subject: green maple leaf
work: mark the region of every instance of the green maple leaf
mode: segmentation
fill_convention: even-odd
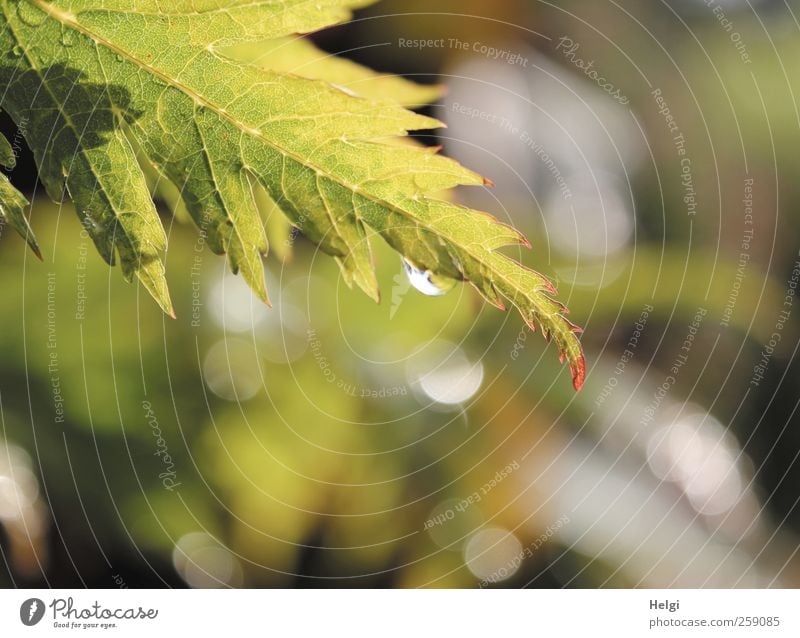
[[[137,277],[167,313],[173,314],[160,254],[166,249],[166,237],[155,209],[146,173],[167,179],[215,252],[227,254],[230,264],[266,302],[262,257],[269,247],[259,208],[278,208],[299,231],[337,259],[346,282],[379,299],[368,236],[376,233],[431,280],[452,279],[469,281],[488,301],[503,309],[509,300],[528,323],[556,341],[562,357],[569,360],[576,389],[582,385],[586,368],[576,326],[567,319],[550,281],[497,251],[504,246],[528,244],[518,232],[483,213],[439,199],[435,194],[458,185],[483,185],[484,178],[429,149],[393,141],[411,131],[439,127],[440,122],[405,109],[436,98],[437,90],[369,71],[353,63],[326,56],[292,34],[307,33],[349,18],[350,11],[372,0],[0,0],[0,105],[18,124],[35,156],[41,180],[52,199],[71,197],[100,254],[111,265],[118,259],[126,279]],[[25,200],[4,177],[0,182],[0,212],[11,225],[33,242],[23,211]]]

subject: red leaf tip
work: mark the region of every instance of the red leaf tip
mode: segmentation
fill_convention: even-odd
[[[580,356],[576,362],[570,366],[573,379],[573,385],[576,391],[580,391],[585,383],[586,375],[586,365],[584,356]]]

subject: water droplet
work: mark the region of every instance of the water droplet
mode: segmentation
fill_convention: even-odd
[[[26,24],[33,27],[38,27],[44,22],[47,17],[46,13],[25,0],[19,2],[17,12],[20,19]]]
[[[457,281],[454,279],[438,275],[428,270],[420,270],[403,257],[403,262],[406,274],[412,286],[420,292],[429,296],[441,296],[453,289]]]

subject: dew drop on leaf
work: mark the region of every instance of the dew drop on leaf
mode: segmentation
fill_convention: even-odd
[[[26,1],[23,1],[18,4],[17,12],[20,19],[26,24],[33,27],[37,27],[43,23],[48,14]]]
[[[412,286],[420,292],[428,296],[441,296],[453,289],[457,281],[454,279],[437,275],[431,271],[418,269],[406,259],[402,258],[406,274]]]

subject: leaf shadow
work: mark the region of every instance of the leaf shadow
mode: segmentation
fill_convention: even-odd
[[[126,88],[114,83],[105,84],[90,81],[84,71],[59,62],[41,69],[21,68],[20,58],[0,58],[0,85],[6,88],[0,95],[0,107],[10,115],[32,151],[40,178],[49,197],[58,203],[69,197],[75,202],[78,214],[104,259],[111,265],[115,262],[114,248],[120,246],[116,238],[121,232],[119,219],[113,216],[92,214],[103,210],[103,199],[109,195],[100,192],[97,181],[82,179],[91,171],[111,170],[112,162],[95,153],[90,164],[86,155],[107,145],[111,136],[123,126],[136,120],[142,114],[131,105],[131,94]]]

